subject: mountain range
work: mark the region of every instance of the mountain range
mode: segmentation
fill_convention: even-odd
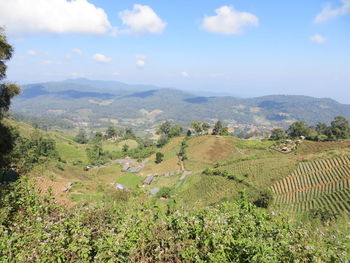
[[[182,90],[143,85],[131,85],[114,81],[102,81],[83,79],[72,79],[63,81],[30,84],[22,86],[22,92],[13,102],[12,111],[28,115],[64,119],[81,128],[85,127],[94,128],[115,125],[151,128],[161,121],[170,120],[186,125],[195,120],[205,121],[212,123],[219,119],[232,126],[252,126],[269,128],[278,126],[286,127],[296,120],[301,120],[311,124],[322,122],[329,123],[335,116],[342,115],[350,120],[350,105],[341,104],[332,99],[290,95],[275,95],[252,98],[240,98],[229,96],[198,96]]]

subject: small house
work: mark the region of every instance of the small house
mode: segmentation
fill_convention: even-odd
[[[148,176],[147,176],[143,183],[144,184],[150,185],[152,182],[154,178],[154,176],[152,175]]]

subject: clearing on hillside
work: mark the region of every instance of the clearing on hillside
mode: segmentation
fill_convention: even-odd
[[[209,164],[221,161],[229,157],[232,152],[236,150],[234,142],[234,138],[230,137],[218,136],[199,136],[191,138],[188,142],[189,147],[187,149],[188,160],[186,161],[186,165],[188,165],[190,170],[196,170],[199,168],[205,167]]]

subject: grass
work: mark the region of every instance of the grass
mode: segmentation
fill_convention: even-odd
[[[141,177],[137,175],[130,174],[126,174],[121,176],[116,180],[116,182],[125,186],[128,188],[134,188],[138,186],[143,180],[144,178]]]
[[[138,147],[138,143],[134,140],[128,139],[129,140],[122,141],[117,143],[112,141],[103,141],[103,143],[102,145],[104,150],[107,151],[114,152],[112,151],[118,152],[122,151],[123,147],[126,143],[127,146],[128,144],[129,150],[135,149]]]
[[[85,162],[87,161],[87,158],[85,150],[85,146],[81,145],[78,145],[74,143],[70,144],[65,142],[58,142],[57,141],[56,146],[61,158],[64,160],[68,160],[68,161],[72,162],[80,160],[80,161]]]

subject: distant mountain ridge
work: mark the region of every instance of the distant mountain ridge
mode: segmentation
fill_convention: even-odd
[[[137,127],[150,128],[159,122],[166,120],[172,120],[186,125],[195,120],[213,122],[218,118],[232,125],[248,125],[269,127],[280,126],[286,127],[295,120],[302,120],[312,124],[319,122],[329,123],[335,116],[342,115],[350,120],[350,105],[341,104],[332,99],[290,95],[275,95],[252,98],[238,98],[229,96],[215,97],[197,96],[187,92],[175,89],[143,85],[129,85],[124,83],[111,81],[98,81],[83,79],[76,79],[57,82],[38,83],[22,86],[23,93],[14,100],[12,109],[17,112],[37,116],[52,116],[70,120],[79,125],[84,125],[88,127],[104,127],[112,124],[129,125]]]

